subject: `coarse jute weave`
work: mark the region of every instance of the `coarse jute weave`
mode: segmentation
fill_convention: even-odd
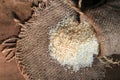
[[[88,68],[82,69],[76,72],[72,72],[72,70],[65,70],[63,66],[62,66],[50,57],[48,50],[49,40],[49,34],[50,27],[54,26],[66,16],[75,15],[77,15],[74,10],[73,10],[62,0],[51,0],[50,2],[50,6],[48,7],[46,7],[46,9],[42,11],[38,9],[36,11],[36,17],[33,18],[28,21],[21,29],[20,35],[18,36],[22,38],[17,42],[17,48],[18,54],[17,52],[16,56],[19,66],[20,69],[27,80],[93,80],[99,80],[105,77],[105,73],[104,65],[97,60],[95,60],[95,61],[92,68]],[[112,39],[114,38],[119,42],[119,19],[116,20],[115,18],[119,18],[119,17],[118,13],[119,13],[119,8],[118,10],[117,8],[118,12],[110,9],[107,9],[111,7],[104,5],[101,7],[105,7],[105,11],[104,8],[94,8],[96,9],[86,11],[85,14],[89,17],[93,17],[90,19],[94,27],[98,34],[98,38],[103,38],[98,40],[100,41],[100,44],[102,44],[100,40],[104,41],[103,40],[105,39],[107,42],[104,43],[103,49],[106,49],[108,52],[109,50],[109,42],[118,53],[119,51],[120,50],[115,48],[115,44],[113,44]],[[109,37],[107,37],[103,35],[104,33],[108,36],[112,36],[114,37],[109,39],[111,39],[112,40],[107,41]],[[109,13],[111,12],[115,14],[108,14],[108,15],[105,13]],[[109,4],[112,2],[109,2],[105,4]],[[116,29],[112,28],[114,27],[115,24]],[[111,15],[112,17],[113,18],[109,18]],[[112,29],[113,33],[110,32]],[[116,0],[113,0],[112,4],[113,2]],[[105,46],[107,44],[108,46]],[[119,4],[118,2],[117,5]],[[108,18],[107,17],[105,16],[108,16]],[[116,34],[115,33],[113,32],[116,32]],[[116,36],[113,35],[118,35]],[[99,28],[98,26],[99,24]],[[103,29],[103,33],[102,31]]]
[[[100,45],[101,51],[101,55],[103,55],[108,56],[114,54],[120,54],[120,35],[119,37],[120,33],[120,22],[119,24],[120,18],[120,0],[106,0],[106,3],[103,5],[99,7],[92,9],[88,9],[90,10],[85,11],[85,13],[89,18],[90,19],[92,24],[95,29],[96,30]]]

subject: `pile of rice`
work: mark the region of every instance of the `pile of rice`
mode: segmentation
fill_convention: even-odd
[[[87,67],[91,67],[93,62],[93,54],[99,55],[98,54],[98,46],[99,48],[98,42],[96,37],[96,33],[94,31],[93,27],[85,21],[84,21],[79,24],[78,21],[77,21],[75,16],[71,16],[64,18],[62,21],[57,24],[57,26],[51,29],[49,34],[50,36],[50,43],[49,47],[50,55],[53,59],[57,60],[61,65],[66,66],[67,66],[68,70],[70,68],[72,68],[73,71],[77,71],[81,68]]]

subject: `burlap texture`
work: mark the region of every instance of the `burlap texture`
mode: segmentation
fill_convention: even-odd
[[[120,22],[119,24],[120,18],[120,0],[106,0],[106,3],[103,5],[102,5],[99,7],[93,9],[89,9],[86,11],[85,12],[85,13],[91,21],[93,26],[95,29],[97,33],[97,36],[99,41],[100,47],[100,52],[101,50],[100,54],[104,56],[105,54],[105,56],[109,56],[113,54],[120,54],[120,35],[119,37],[120,33]]]
[[[17,43],[17,49],[16,58],[18,62],[19,66],[20,69],[22,73],[27,80],[92,80],[101,79],[105,76],[104,72],[105,70],[103,65],[96,60],[96,62],[94,63],[92,68],[88,68],[82,69],[77,72],[72,72],[72,70],[65,70],[64,67],[59,64],[59,63],[52,59],[51,58],[48,51],[49,39],[49,34],[50,27],[54,26],[60,21],[67,15],[78,15],[62,0],[51,0],[50,2],[50,6],[45,9],[46,10],[40,11],[38,8],[36,12],[37,15],[26,23],[24,27],[21,28],[21,31],[19,35],[21,38]]]

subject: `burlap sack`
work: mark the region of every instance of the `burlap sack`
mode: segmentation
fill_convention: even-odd
[[[54,26],[64,18],[65,18],[65,16],[73,15],[77,15],[75,11],[62,0],[51,0],[50,2],[50,6],[46,7],[45,10],[42,11],[38,8],[36,9],[36,13],[33,18],[28,21],[24,26],[22,26],[19,36],[21,38],[17,43],[17,49],[16,58],[18,62],[20,70],[24,76],[27,80],[85,80],[100,79],[104,78],[105,74],[105,71],[103,63],[102,65],[97,59],[93,66],[92,68],[85,68],[75,72],[71,70],[65,70],[65,68],[58,63],[54,60],[53,60],[49,54],[48,50],[49,40],[49,34],[50,27],[52,27]]]
[[[91,9],[86,10],[85,13],[88,17],[90,19],[91,23],[95,29],[97,33],[97,36],[99,41],[100,47],[100,52],[101,50],[100,54],[102,55],[109,56],[113,54],[120,54],[120,48],[119,50],[120,46],[119,47],[120,40],[120,36],[119,38],[120,32],[119,34],[120,28],[120,22],[119,24],[120,18],[120,1],[118,0],[106,0],[106,3],[102,5],[99,7]]]
[[[103,79],[105,76],[105,80],[112,80],[114,79],[119,80],[119,79],[116,75],[118,71],[119,73],[119,67],[113,66],[115,69],[116,67],[116,71],[112,70],[113,72],[110,73],[109,68],[105,69],[103,64],[99,63],[99,62],[96,58],[92,68],[88,68],[82,69],[77,72],[72,72],[71,74],[71,70],[69,70],[65,71],[64,67],[52,60],[48,54],[48,48],[49,42],[48,37],[49,27],[54,26],[60,21],[64,18],[65,15],[77,15],[74,10],[71,9],[64,1],[60,0],[61,1],[55,0],[54,0],[50,2],[50,6],[45,9],[46,10],[41,11],[41,9],[36,9],[34,16],[24,26],[26,26],[21,28],[21,32],[19,36],[21,38],[18,42],[17,47],[18,52],[16,55],[17,60],[19,65],[19,67],[26,79],[31,80],[57,80],[94,80]],[[99,40],[101,52],[101,55],[108,55],[115,54],[119,54],[119,11],[120,13],[119,7],[120,1],[118,0],[107,0],[105,4],[100,6],[96,8],[96,7],[92,9],[84,10],[85,15],[88,17],[91,24],[95,29],[97,33],[97,36]],[[8,33],[5,32],[5,34],[7,36],[4,36],[0,39],[4,40],[9,37]],[[18,33],[15,33],[19,31],[14,32],[10,33],[10,36],[15,34],[16,37]],[[111,73],[113,77],[114,78],[109,77],[110,75]],[[4,33],[4,30],[2,33],[2,28],[1,30],[1,34]],[[14,25],[15,27],[15,24],[11,24]],[[106,71],[107,73],[104,72]],[[54,14],[54,18],[53,16]]]

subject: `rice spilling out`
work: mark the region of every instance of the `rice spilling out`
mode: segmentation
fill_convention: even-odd
[[[50,35],[49,39],[50,37],[50,41],[49,48],[50,56],[54,59],[58,61],[61,65],[66,66],[67,66],[68,70],[70,68],[72,68],[73,71],[77,71],[81,68],[87,67],[91,67],[93,62],[93,54],[98,55],[99,50],[98,49],[99,45],[97,39],[96,34],[93,28],[88,22],[84,21],[82,21],[79,25],[79,23],[76,18],[76,16],[68,16],[66,17],[53,28],[51,29],[49,35]]]

